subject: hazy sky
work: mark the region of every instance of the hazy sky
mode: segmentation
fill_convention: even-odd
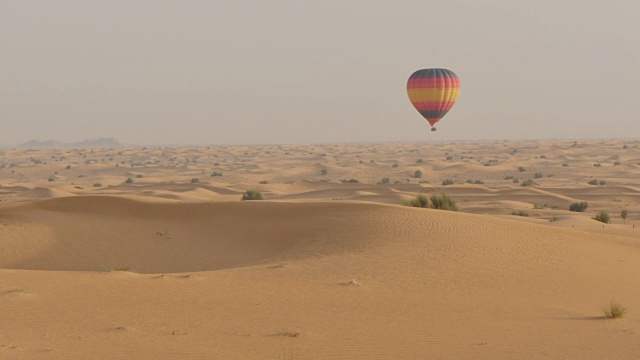
[[[393,0],[249,0],[245,1],[145,0],[0,0],[0,145],[15,145],[31,139],[73,141],[110,135],[129,144],[238,144],[539,138],[640,137],[640,1],[636,0],[467,0]],[[405,88],[408,76],[419,68],[442,67],[455,71],[461,79],[461,97],[434,133],[408,101]]]

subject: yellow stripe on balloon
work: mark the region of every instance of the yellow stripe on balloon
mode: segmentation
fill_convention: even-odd
[[[409,89],[407,90],[409,98],[413,102],[417,101],[420,102],[444,101],[448,102],[452,101],[456,101],[458,97],[460,92],[460,88],[451,88],[447,89]]]

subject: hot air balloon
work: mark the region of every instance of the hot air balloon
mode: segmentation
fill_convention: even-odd
[[[438,68],[424,69],[415,71],[410,77],[407,83],[407,90],[408,96],[412,104],[418,111],[431,125],[431,131],[436,131],[434,125],[442,119],[445,115],[454,105],[459,95],[460,89],[460,81],[456,74],[451,70]]]

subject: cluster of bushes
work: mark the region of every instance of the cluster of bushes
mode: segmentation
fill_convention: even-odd
[[[445,194],[439,195],[432,195],[429,200],[426,195],[420,194],[415,198],[409,201],[404,203],[403,205],[407,206],[427,208],[454,211],[459,211],[455,200]]]
[[[258,191],[254,190],[247,190],[242,196],[242,200],[263,200],[262,194]]]
[[[512,215],[527,217],[530,215],[527,212],[520,210],[515,211],[511,212],[511,216]]]
[[[454,180],[450,179],[446,179],[442,181],[442,184],[443,186],[455,184]]]
[[[588,182],[589,185],[605,185],[606,183],[606,181],[605,180],[601,180],[593,179]]]
[[[589,205],[588,202],[580,202],[578,203],[572,203],[569,208],[570,211],[579,212],[583,212],[587,209]]]

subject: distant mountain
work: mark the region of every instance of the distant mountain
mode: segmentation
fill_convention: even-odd
[[[52,140],[41,141],[33,140],[28,141],[18,146],[18,148],[27,149],[59,148],[118,148],[126,146],[114,138],[99,138],[97,139],[88,139],[83,141],[71,143],[63,143],[58,141]]]

